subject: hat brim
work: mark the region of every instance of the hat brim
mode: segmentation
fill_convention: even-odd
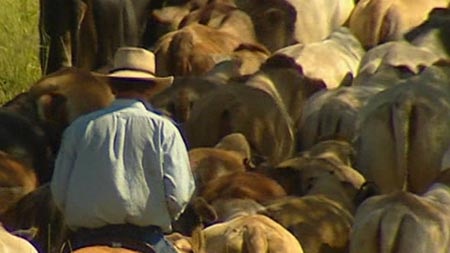
[[[171,86],[173,82],[174,78],[173,76],[161,77],[157,77],[149,73],[139,71],[129,70],[119,70],[109,74],[94,72],[92,73],[97,77],[108,80],[129,81],[134,82],[138,82],[143,84],[147,84],[153,86],[159,90],[162,90]]]

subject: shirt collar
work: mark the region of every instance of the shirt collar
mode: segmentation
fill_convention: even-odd
[[[144,104],[140,101],[136,99],[130,99],[118,98],[120,99],[116,99],[113,101],[111,106],[116,107],[124,107],[128,106],[137,107],[144,109],[146,109],[145,108]]]

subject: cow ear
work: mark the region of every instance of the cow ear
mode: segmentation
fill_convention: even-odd
[[[65,105],[67,99],[63,95],[54,93],[48,93],[50,94],[45,94],[41,96],[37,99],[37,103],[38,113],[40,120],[47,122],[67,122],[67,115]]]
[[[203,223],[209,224],[213,223],[218,220],[218,215],[214,208],[209,204],[207,202],[204,198],[200,197],[195,197],[193,200],[193,207],[195,211],[200,217]]]

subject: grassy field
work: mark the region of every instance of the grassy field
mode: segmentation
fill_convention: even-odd
[[[29,0],[0,0],[0,104],[2,104],[21,92],[25,90],[35,81],[40,77],[40,69],[38,56],[39,42],[38,27],[39,5],[37,0],[27,1]]]

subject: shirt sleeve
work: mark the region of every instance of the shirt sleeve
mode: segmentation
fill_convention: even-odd
[[[190,166],[187,150],[184,142],[177,128],[172,123],[168,123],[169,127],[164,126],[163,143],[163,149],[164,153],[163,158],[164,182],[167,205],[171,216],[173,220],[176,220],[184,210],[194,192],[195,188],[194,180]]]
[[[64,133],[58,153],[56,158],[54,170],[50,185],[52,196],[56,204],[62,211],[65,207],[66,198],[67,192],[67,188],[74,163],[76,156],[75,138],[72,129],[68,128]]]

